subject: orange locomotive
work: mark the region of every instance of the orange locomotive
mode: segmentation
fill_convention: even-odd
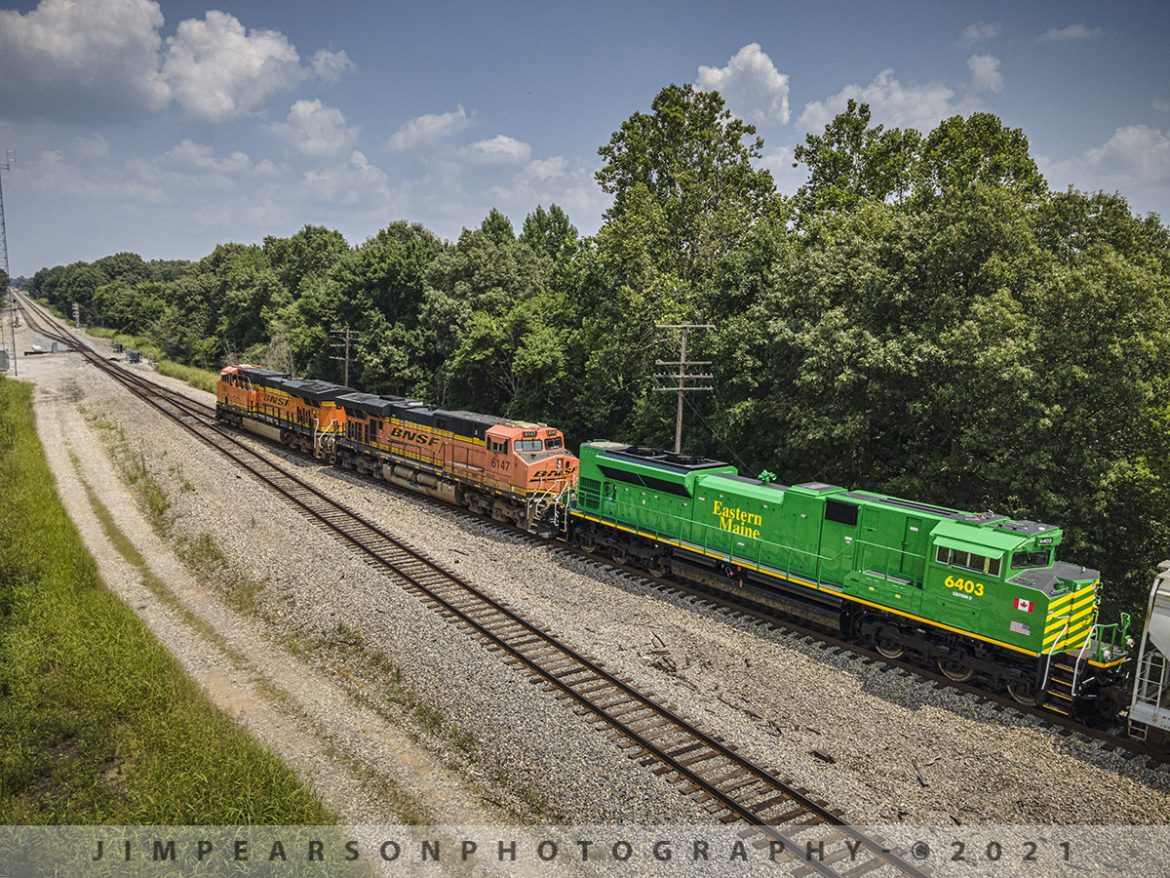
[[[224,367],[217,386],[217,412],[219,419],[341,466],[513,523],[533,533],[550,534],[565,527],[563,498],[576,482],[579,461],[566,449],[564,435],[557,428],[468,412],[445,410],[409,399],[368,394],[327,382],[293,379],[284,374],[252,365]]]

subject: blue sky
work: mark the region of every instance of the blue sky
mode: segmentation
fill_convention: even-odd
[[[945,116],[987,109],[1024,130],[1051,185],[1122,192],[1138,212],[1170,213],[1170,3],[829,2],[811,3],[583,2],[409,3],[365,2],[157,2],[146,0],[43,0],[0,10],[0,147],[16,150],[15,166],[3,178],[12,274],[128,249],[150,258],[199,258],[219,243],[290,234],[309,222],[337,228],[356,244],[397,218],[418,221],[449,239],[497,206],[519,223],[536,204],[560,203],[583,233],[596,232],[609,199],[593,183],[598,148],[634,110],[646,110],[657,91],[673,81],[715,88],[765,136],[765,161],[786,193],[803,179],[790,154],[808,131],[819,129],[852,96],[871,103],[876,121],[927,130]]]

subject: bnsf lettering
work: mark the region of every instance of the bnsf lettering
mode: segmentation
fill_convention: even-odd
[[[281,395],[265,390],[263,398],[265,404],[277,406],[287,406],[290,400],[288,396]]]
[[[550,469],[537,471],[530,476],[531,481],[554,480],[566,479],[574,470],[571,465],[562,470],[558,470]]]
[[[389,434],[391,439],[399,439],[425,446],[430,446],[438,443],[441,438],[425,433],[412,431],[399,427],[392,427]]]

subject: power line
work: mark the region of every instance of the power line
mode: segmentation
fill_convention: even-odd
[[[655,378],[675,380],[673,385],[653,388],[654,392],[673,392],[677,394],[677,399],[674,452],[681,453],[684,401],[687,393],[696,392],[710,392],[715,389],[711,385],[696,385],[690,382],[699,381],[709,381],[714,378],[712,373],[697,373],[687,371],[692,367],[711,365],[711,361],[695,361],[687,359],[687,350],[688,334],[690,330],[700,330],[715,329],[713,324],[662,324],[655,327],[662,330],[680,330],[680,352],[678,361],[655,360],[657,366],[677,366],[677,372],[654,374]]]
[[[693,414],[697,417],[716,441],[720,444],[721,448],[729,454],[745,473],[749,473],[752,469],[736,452],[729,444],[724,435],[718,432],[703,415],[699,409],[689,400],[687,400],[687,406]]]

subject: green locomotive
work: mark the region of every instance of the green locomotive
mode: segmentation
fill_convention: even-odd
[[[1063,535],[1059,527],[987,513],[976,514],[820,483],[780,486],[765,472],[760,480],[743,476],[727,463],[610,442],[587,442],[581,446],[579,484],[570,508],[572,540],[585,551],[600,550],[658,576],[669,572],[721,589],[745,594],[752,600],[833,629],[876,647],[884,656],[933,663],[950,678],[961,682],[978,674],[1025,704],[1038,704],[1062,715],[1085,712],[1121,683],[1128,654],[1128,615],[1115,625],[1098,624],[1099,573],[1055,559]]]

